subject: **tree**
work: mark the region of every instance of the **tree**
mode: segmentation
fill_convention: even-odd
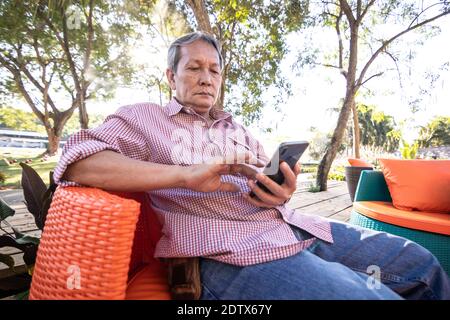
[[[450,13],[450,5],[448,1],[439,1],[432,3],[428,1],[370,0],[334,0],[330,1],[321,1],[322,9],[317,21],[325,27],[333,27],[337,36],[337,51],[335,63],[322,62],[321,65],[339,70],[344,78],[346,83],[344,100],[331,141],[318,167],[317,184],[321,191],[327,190],[327,178],[333,161],[343,140],[350,113],[353,113],[354,129],[354,138],[355,156],[359,157],[360,136],[358,119],[355,102],[355,97],[359,90],[371,80],[382,75],[386,70],[386,66],[375,66],[374,62],[383,54],[391,57],[397,63],[395,56],[388,50],[401,37],[430,23]],[[380,35],[372,35],[375,26],[382,23],[395,23],[396,26],[400,26],[400,31],[392,32],[390,36]],[[364,57],[362,48],[366,48],[369,53],[367,57]]]
[[[450,117],[438,116],[433,119],[426,125],[421,127],[418,140],[418,144],[420,148],[424,148],[442,146],[450,146]]]
[[[357,106],[359,129],[361,133],[361,145],[376,148],[381,148],[385,151],[392,152],[398,149],[400,141],[400,137],[398,135],[398,131],[396,128],[396,124],[392,116],[387,115],[383,112],[379,111],[373,106],[369,106],[362,104],[357,104]],[[352,133],[351,137],[353,137]]]
[[[10,107],[5,107],[0,107],[0,128],[8,128],[21,131],[32,131],[41,133],[45,133],[44,127],[39,122],[32,112],[26,112],[26,111]]]
[[[101,1],[93,0],[85,1],[5,0],[0,3],[0,72],[7,74],[8,80],[0,84],[7,87],[1,90],[22,96],[38,119],[44,125],[49,141],[47,152],[52,155],[57,151],[65,123],[72,115],[75,109],[79,108],[81,127],[88,128],[88,118],[86,108],[86,100],[96,97],[108,97],[121,79],[127,82],[132,71],[128,63],[129,59],[126,48],[134,33],[132,23],[125,10],[121,1]],[[71,101],[64,110],[58,102],[67,96]]]
[[[186,15],[192,27],[214,35],[220,41],[224,60],[223,79],[217,106],[232,111],[237,115],[243,117],[244,122],[248,124],[258,119],[265,104],[263,93],[272,86],[278,87],[277,106],[290,94],[290,86],[280,74],[280,63],[287,51],[285,37],[288,33],[300,28],[307,13],[308,1],[273,0],[269,1],[258,0],[254,1],[245,0],[241,1],[234,0],[230,1],[216,0],[187,0],[183,2],[177,1],[178,5]],[[189,19],[193,13],[193,18]],[[228,99],[224,98],[229,95]]]

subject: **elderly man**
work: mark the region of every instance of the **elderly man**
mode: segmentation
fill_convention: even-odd
[[[149,192],[154,209],[163,225],[163,235],[156,248],[155,256],[160,258],[181,257],[200,257],[202,299],[450,299],[450,287],[448,278],[433,255],[418,245],[405,239],[321,218],[302,215],[283,206],[294,192],[299,171],[298,165],[292,170],[285,162],[280,165],[286,181],[280,186],[261,173],[256,174],[255,168],[269,161],[260,143],[228,113],[213,108],[219,93],[223,63],[218,43],[210,36],[196,31],[178,39],[169,47],[167,78],[176,95],[166,106],[144,103],[122,107],[97,128],[81,131],[69,139],[55,173],[56,180],[63,185],[85,185],[110,190]],[[264,191],[255,184],[255,178],[267,187],[270,193]],[[249,197],[250,190],[258,197]]]

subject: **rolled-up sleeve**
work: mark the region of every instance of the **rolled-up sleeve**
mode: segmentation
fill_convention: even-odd
[[[56,183],[63,186],[77,186],[78,183],[62,180],[64,173],[69,165],[104,150],[111,150],[137,160],[148,161],[150,154],[150,150],[145,136],[139,128],[137,120],[131,107],[121,107],[115,114],[108,116],[103,124],[96,128],[90,129],[84,129],[73,135],[68,139],[63,149],[61,157],[54,171],[54,178]]]

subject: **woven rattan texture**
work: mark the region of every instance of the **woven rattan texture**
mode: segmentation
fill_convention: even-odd
[[[67,187],[69,188],[58,188],[54,196],[47,218],[41,240],[31,286],[30,299],[124,299],[127,285],[128,272],[135,229],[140,210],[138,202],[131,199],[126,199],[95,188]]]

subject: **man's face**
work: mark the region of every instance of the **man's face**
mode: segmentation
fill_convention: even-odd
[[[185,106],[191,107],[199,114],[206,115],[217,99],[221,83],[221,73],[219,57],[217,52],[213,46],[201,40],[198,40],[180,48],[181,57],[179,61],[176,73],[169,69],[165,72],[167,76],[172,90],[176,90],[176,97],[179,102]]]

